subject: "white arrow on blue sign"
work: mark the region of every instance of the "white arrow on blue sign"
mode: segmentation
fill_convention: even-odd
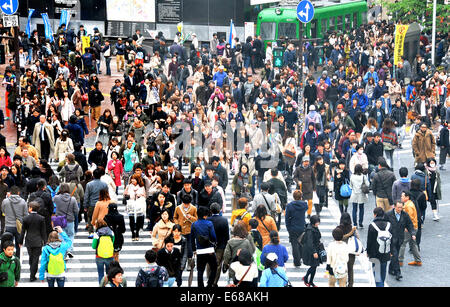
[[[314,15],[314,8],[311,2],[307,0],[303,0],[298,4],[297,9],[297,17],[300,21],[304,23],[308,23],[313,19]]]
[[[8,15],[12,15],[16,13],[18,9],[19,5],[19,4],[18,0],[0,0],[0,7],[4,14]]]

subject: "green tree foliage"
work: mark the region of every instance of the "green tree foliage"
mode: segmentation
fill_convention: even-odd
[[[389,0],[379,0],[378,2],[388,11],[388,15],[396,22],[400,22],[404,24],[408,24],[416,22],[425,27],[425,30],[431,30],[433,17],[433,0],[397,0],[393,2]],[[448,33],[450,26],[450,21],[449,17],[450,13],[450,5],[445,5],[443,0],[437,0],[436,13],[436,26],[437,32]]]

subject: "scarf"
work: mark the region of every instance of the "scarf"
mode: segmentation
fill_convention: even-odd
[[[430,172],[436,172],[437,168],[436,166],[432,167],[431,167],[427,165],[425,165],[425,168]]]

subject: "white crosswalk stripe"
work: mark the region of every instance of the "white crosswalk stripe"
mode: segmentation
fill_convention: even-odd
[[[66,282],[65,287],[98,287],[98,275],[95,260],[95,253],[91,246],[93,240],[88,238],[88,233],[85,229],[85,223],[83,220],[79,225],[74,241],[74,258],[67,260]],[[129,229],[129,220],[126,213],[125,208],[122,204],[123,186],[119,188],[118,203],[119,212],[124,215],[126,228],[127,230],[124,235],[124,244],[119,256],[121,265],[124,270],[124,275],[129,286],[134,287],[135,280],[140,267],[145,264],[144,256],[146,251],[152,248],[151,231],[140,230],[140,241],[136,242],[131,242],[131,233]],[[281,229],[279,233],[281,242],[288,249],[289,259],[286,264],[287,275],[289,279],[294,287],[305,287],[301,279],[306,273],[308,267],[302,264],[301,268],[295,268],[293,264],[293,258],[288,233],[285,226],[284,218],[282,215]],[[323,208],[321,215],[321,223],[319,227],[325,247],[332,239],[331,232],[337,226],[338,221],[332,214],[330,208]],[[29,266],[27,250],[23,248],[21,279],[19,286],[24,287],[46,287],[48,283],[33,282],[29,282]],[[367,287],[371,285],[367,273],[356,260],[354,268],[354,287]],[[226,212],[222,215],[230,221],[231,215],[231,188],[232,176],[229,176],[229,183],[225,192],[226,200]],[[325,266],[323,263],[317,270],[316,276],[314,281],[317,286],[328,286],[328,280],[325,275]],[[220,275],[219,287],[228,285],[228,273]],[[182,277],[183,281],[182,287],[186,287],[188,283],[189,271],[184,270]],[[197,287],[197,273],[196,268],[194,270],[192,286]],[[184,166],[182,172],[185,177],[187,174],[187,167]],[[52,164],[52,169],[56,172],[57,164]],[[329,200],[330,206],[335,206],[331,197]],[[292,201],[292,193],[287,200]],[[206,276],[203,281],[206,282]],[[143,226],[146,227],[147,223]]]

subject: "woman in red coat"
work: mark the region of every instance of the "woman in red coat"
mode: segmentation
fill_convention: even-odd
[[[110,175],[113,179],[116,186],[116,194],[118,193],[118,189],[121,185],[121,178],[124,171],[124,169],[122,163],[118,158],[119,154],[118,153],[114,151],[111,155],[112,160],[109,161],[107,167],[108,171]]]
[[[12,162],[9,154],[5,147],[0,147],[0,167],[4,166],[5,165],[9,167],[13,166],[12,165]]]

